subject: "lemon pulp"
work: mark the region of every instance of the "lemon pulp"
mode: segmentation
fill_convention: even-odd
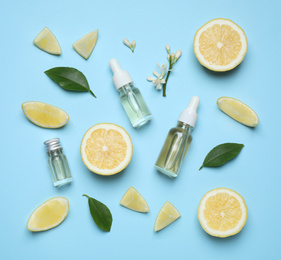
[[[121,205],[135,211],[146,213],[144,212],[149,212],[149,208],[147,203],[143,197],[141,195],[134,187],[130,187],[126,192],[122,198],[120,202]]]
[[[82,140],[81,147],[81,156],[84,163],[90,170],[98,174],[105,175],[110,175],[115,174],[119,172],[125,168],[129,163],[131,159],[133,150],[133,146],[129,134],[121,127],[113,124],[107,123],[103,123],[94,126],[89,129],[84,136]]]
[[[246,36],[242,28],[230,20],[221,18],[219,19],[215,19],[210,21],[201,27],[196,33],[194,40],[194,45],[193,45],[195,54],[199,62],[204,66],[212,70],[217,71],[226,71],[232,69],[241,63],[247,51],[248,45]]]
[[[26,117],[33,123],[38,126],[45,128],[59,128],[63,126],[68,122],[69,118],[68,114],[63,110],[59,108],[52,105],[50,105],[46,103],[35,101],[29,101],[31,102],[26,102],[22,104],[22,109]]]
[[[54,35],[49,29],[50,28],[45,27],[36,37],[33,42],[38,48],[48,53],[55,55],[60,55],[61,53],[61,48],[58,41]]]
[[[244,200],[241,195],[234,191],[227,188],[217,188],[206,193],[203,197],[199,205],[198,210],[198,218],[201,225],[204,230],[208,233],[213,236],[222,237],[226,237],[234,235],[241,231],[246,222],[248,213],[246,204]]]
[[[177,209],[175,208],[173,204],[168,201],[167,201],[161,209],[158,214],[156,220],[154,228],[155,231],[159,231],[166,227],[172,223],[180,217],[181,215]]]
[[[90,56],[95,47],[98,38],[98,34],[99,30],[98,29],[96,30],[91,32],[84,36],[73,44],[73,47],[79,55],[81,55],[83,58],[88,59]]]
[[[35,210],[31,215],[27,223],[27,229],[34,232],[43,231],[50,229],[57,226],[58,225],[65,219],[68,213],[69,207],[69,203],[67,199],[63,197],[56,197],[49,200],[48,200],[42,204],[37,208]]]
[[[259,119],[255,111],[248,106],[242,102],[236,99],[229,97],[222,97],[217,100],[217,104],[220,109],[226,114],[232,118],[240,123],[250,127],[254,127],[258,125],[259,121]]]

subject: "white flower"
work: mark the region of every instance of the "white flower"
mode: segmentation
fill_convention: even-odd
[[[182,54],[182,51],[181,50],[177,50],[175,56],[176,62]]]
[[[165,46],[168,53],[169,55],[170,53],[170,45],[166,44],[168,45]]]
[[[152,82],[155,87],[156,85],[156,89],[158,90],[161,90],[162,88],[162,84],[166,83],[165,82],[165,81],[166,80],[157,78],[152,81]]]
[[[158,65],[160,64],[158,62],[157,65],[161,74],[162,75],[160,75],[162,79],[164,76],[165,76],[167,68],[167,64],[165,63],[161,65],[163,66]]]
[[[132,50],[133,53],[135,48],[136,44],[136,41],[133,40],[131,44],[128,39],[124,38],[123,41],[124,44]]]

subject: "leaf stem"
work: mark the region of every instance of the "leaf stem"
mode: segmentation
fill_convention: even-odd
[[[171,59],[169,59],[169,67],[168,72],[166,77],[165,82],[163,85],[163,97],[166,97],[166,85],[171,71],[172,67]]]
[[[89,89],[89,92],[96,98],[97,98],[93,92]]]

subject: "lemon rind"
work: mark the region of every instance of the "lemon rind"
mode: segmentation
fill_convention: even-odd
[[[247,221],[248,213],[248,211],[246,203],[244,199],[240,194],[233,190],[228,188],[215,188],[206,193],[202,198],[200,202],[198,207],[197,216],[201,226],[204,230],[207,233],[212,236],[217,237],[223,238],[236,235],[237,234],[242,230],[245,225]],[[220,193],[217,191],[224,192],[225,192],[232,196],[234,196],[239,202],[242,208],[242,215],[241,219],[235,228],[227,231],[217,231],[212,229],[208,227],[204,218],[204,211],[205,207],[204,206],[206,201],[209,197],[218,193]]]
[[[193,48],[195,55],[201,65],[209,69],[210,70],[218,72],[223,72],[231,70],[238,66],[242,61],[243,61],[248,49],[248,41],[245,33],[243,29],[237,24],[232,21],[233,20],[222,18],[216,18],[209,21],[199,28],[196,33],[194,37]],[[229,64],[225,66],[215,65],[210,65],[209,62],[205,61],[204,57],[201,54],[199,50],[199,45],[198,40],[199,42],[199,36],[201,35],[201,31],[207,27],[207,25],[211,26],[212,23],[219,20],[224,21],[231,24],[232,26],[236,27],[237,31],[239,31],[242,33],[239,35],[244,35],[244,39],[242,39],[246,41],[242,45],[242,47],[244,47],[243,53],[242,54],[242,49],[239,55],[240,59],[237,58]]]

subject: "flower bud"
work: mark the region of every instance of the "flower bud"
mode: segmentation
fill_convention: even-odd
[[[177,59],[182,55],[182,51],[181,50],[177,50],[175,56],[176,60]]]
[[[123,42],[126,46],[131,47],[131,44],[128,39],[124,38],[123,41]]]
[[[170,53],[170,45],[166,44],[168,45],[165,46],[168,53],[169,55]]]

